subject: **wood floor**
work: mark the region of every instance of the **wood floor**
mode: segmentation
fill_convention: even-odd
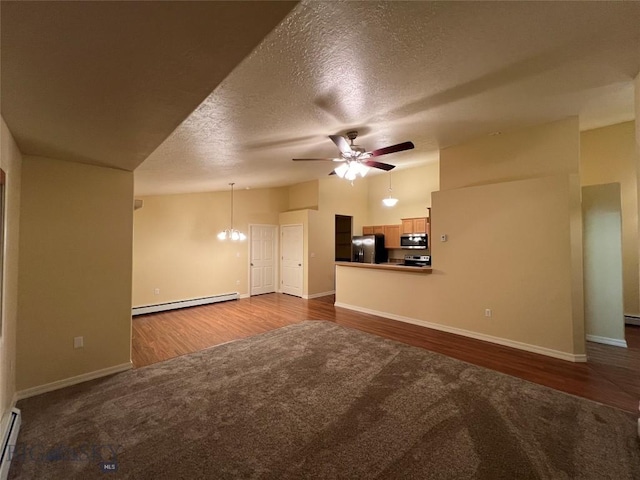
[[[628,411],[637,414],[640,396],[640,327],[630,325],[626,327],[627,349],[588,342],[588,363],[573,363],[418,326],[334,307],[334,296],[306,300],[282,294],[267,294],[246,299],[134,317],[132,359],[134,367],[140,367],[230,341],[254,335],[306,320],[326,320],[439,353]]]

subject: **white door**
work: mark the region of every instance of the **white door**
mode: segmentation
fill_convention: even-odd
[[[252,225],[250,229],[250,286],[250,295],[256,295],[275,292],[276,280],[276,233],[277,227],[268,225]]]
[[[302,297],[303,293],[303,225],[286,225],[281,227],[281,291],[284,293],[297,296]]]

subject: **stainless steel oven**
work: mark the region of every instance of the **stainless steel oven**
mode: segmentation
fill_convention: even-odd
[[[402,249],[428,249],[428,236],[424,232],[419,234],[405,234],[401,235],[400,240],[400,244]]]
[[[407,266],[424,267],[431,266],[431,255],[405,255],[404,260],[404,265]]]

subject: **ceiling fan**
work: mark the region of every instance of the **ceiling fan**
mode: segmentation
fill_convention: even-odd
[[[330,135],[329,138],[333,141],[340,151],[340,158],[294,158],[293,161],[325,161],[342,162],[340,166],[336,167],[330,175],[336,174],[342,178],[353,181],[359,175],[364,178],[370,167],[376,168],[387,171],[392,170],[396,166],[385,163],[383,163],[370,159],[392,153],[413,149],[415,145],[409,141],[371,151],[367,151],[362,147],[354,144],[354,141],[357,137],[358,131],[350,131],[345,134],[351,143],[349,144],[344,136],[338,135]]]

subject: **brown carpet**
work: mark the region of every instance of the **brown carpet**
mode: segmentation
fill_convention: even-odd
[[[20,401],[24,421],[10,474],[10,479],[90,479],[94,478],[171,479],[259,478],[280,479],[332,478],[351,479],[640,479],[640,458],[635,419],[631,414],[416,348],[326,322],[309,321],[135,370]],[[117,472],[101,473],[101,462],[117,460]]]

